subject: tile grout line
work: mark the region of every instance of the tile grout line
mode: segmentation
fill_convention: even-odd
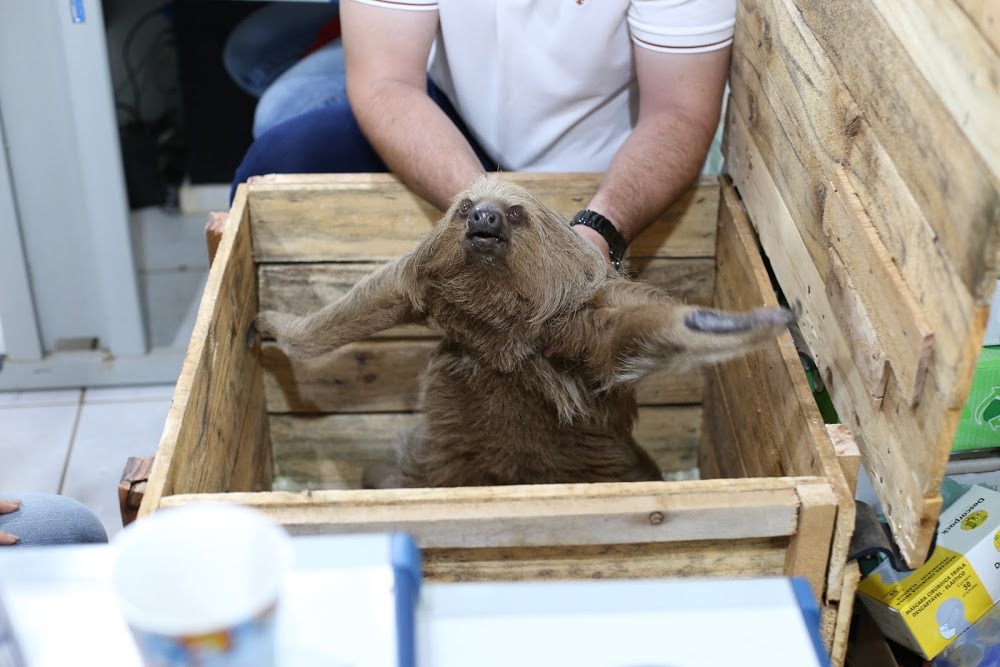
[[[63,495],[68,470],[75,445],[82,417],[82,413],[85,402],[87,387],[82,387],[78,403],[76,415],[71,433],[70,440],[66,456],[60,477],[57,493]]]

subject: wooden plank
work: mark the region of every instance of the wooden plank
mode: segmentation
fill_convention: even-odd
[[[388,413],[384,414],[357,414],[304,416],[296,415],[270,415],[270,425],[274,462],[275,485],[283,490],[328,489],[360,489],[363,471],[369,464],[393,460],[400,434],[415,427],[419,416],[411,413]]]
[[[702,406],[640,406],[633,432],[636,441],[649,452],[664,473],[697,469],[698,461],[698,448],[702,419]]]
[[[927,84],[949,113],[971,145],[995,176],[1000,174],[1000,133],[997,122],[997,115],[1000,108],[1000,56],[983,36],[978,27],[954,0],[870,0],[884,21],[884,25],[899,42]]]
[[[824,622],[821,632],[825,642],[828,646],[831,667],[841,667],[845,664],[857,587],[860,580],[860,569],[856,561],[852,561],[845,569],[841,600],[835,604],[829,604],[823,607],[823,614],[825,618],[827,610],[832,610],[832,634]]]
[[[294,176],[251,182],[249,192],[255,259],[259,262],[384,261],[408,252],[439,219],[441,213],[415,195],[389,174]],[[712,257],[714,245],[717,195],[714,179],[707,179],[684,196],[632,243],[629,254],[633,257]],[[505,177],[528,188],[542,201],[568,218],[586,205],[598,185],[599,174],[537,174],[511,173]]]
[[[264,343],[262,347],[262,361],[265,371],[264,380],[268,411],[282,413],[341,413],[410,411],[418,408],[419,377],[437,344],[435,339],[378,339],[349,344],[321,358],[312,360],[289,360],[274,343]],[[704,379],[700,369],[683,373],[655,372],[637,384],[637,398],[640,405],[696,404],[700,402]]]
[[[750,354],[718,366],[721,391],[725,396],[738,445],[748,474],[752,476],[819,475],[826,477],[838,503],[833,559],[830,566],[827,597],[837,599],[854,520],[854,494],[848,487],[807,380],[795,345],[789,333],[785,333]],[[751,226],[739,197],[728,179],[723,179],[718,248],[719,269],[716,284],[716,305],[722,308],[744,310],[759,306],[774,307],[778,305]]]
[[[861,455],[860,450],[848,427],[843,424],[827,424],[826,428],[832,443],[849,489],[852,494],[856,492],[861,463]]]
[[[825,592],[830,564],[830,551],[839,501],[828,483],[813,485],[801,485],[797,489],[800,501],[798,529],[791,538],[786,556],[786,575],[803,577],[808,582],[817,601],[822,602],[825,598]],[[837,570],[841,587],[843,583],[843,566]]]
[[[228,491],[265,491],[271,489],[273,474],[273,459],[269,434],[269,420],[265,402],[262,367],[258,364],[254,376],[242,419],[238,424],[239,435],[236,441],[236,451],[230,463],[231,471]]]
[[[861,118],[870,125],[933,231],[970,293],[983,304],[995,284],[1000,234],[1000,181],[962,132],[943,100],[918,70],[899,41],[888,37],[893,31],[870,0],[854,0],[833,3],[784,0],[774,3],[755,0],[744,4],[744,47],[755,51],[756,43],[753,36],[764,21],[774,37],[758,50],[774,62],[773,44],[780,44],[784,66],[795,72],[798,88],[785,88],[786,98],[799,95],[805,87],[827,88],[837,78],[836,87],[847,90],[856,110],[845,116],[844,97],[828,97],[826,106],[836,122],[824,123],[824,110],[813,110],[802,122],[820,123],[819,127],[834,133],[825,152],[837,152]],[[995,113],[984,99],[959,113],[977,114],[981,108],[987,120],[987,130],[996,142]],[[816,40],[825,55],[815,60],[816,52],[796,55],[788,40]],[[945,49],[964,47],[929,41],[920,46],[931,59],[945,59]],[[804,76],[815,65],[829,72],[817,81]],[[882,196],[889,194],[879,187],[881,179],[871,178],[867,184]],[[904,2],[896,16],[917,11]],[[968,69],[958,69],[957,77],[968,79]],[[972,86],[979,85],[978,78],[988,72],[976,72]],[[995,87],[997,82],[981,81],[982,85]],[[801,56],[809,57],[812,62],[801,63]]]
[[[245,187],[238,192],[206,284],[191,340],[157,452],[139,515],[143,516],[157,509],[163,496],[175,493],[199,493],[228,491],[233,476],[244,480],[243,472],[234,469],[233,460],[240,447],[239,438],[244,429],[237,427],[252,408],[249,402],[260,379],[258,349],[246,345],[246,333],[256,312],[256,284],[245,204]],[[265,441],[258,441],[238,459],[258,470],[257,457],[270,457]]]
[[[637,257],[627,258],[625,264],[628,275],[635,280],[645,282],[660,288],[683,302],[695,305],[711,305],[716,268],[714,257],[704,258],[645,258]]]
[[[262,349],[262,360],[265,370],[265,389],[268,412],[322,413],[335,412],[397,412],[415,410],[418,403],[419,377],[426,365],[429,355],[438,344],[436,340],[403,339],[399,340],[376,340],[353,343],[315,360],[291,360],[273,343],[265,343]]]
[[[424,577],[431,582],[502,581],[581,579],[694,578],[709,577],[737,578],[779,576],[783,573],[784,559],[787,538],[759,538],[724,542],[706,541],[620,545],[462,549],[434,549],[423,552]]]
[[[786,332],[757,351],[733,363],[720,365],[718,370],[730,369],[741,375],[724,381],[737,437],[759,429],[764,429],[753,442],[743,442],[744,457],[757,446],[765,446],[765,450],[752,458],[761,459],[778,458],[785,474],[801,475],[816,474],[835,479],[839,465],[803,370],[794,342]],[[720,208],[719,265],[715,301],[718,307],[742,310],[758,307],[777,307],[778,303],[753,230],[742,201],[729,178],[722,182],[722,204]],[[766,397],[768,409],[764,410],[739,397],[756,394]],[[755,476],[777,476],[769,473]],[[841,495],[850,496],[844,488]]]
[[[302,314],[317,310],[343,296],[362,278],[383,265],[382,261],[364,262],[283,264],[258,264],[258,286],[260,294],[259,310],[273,310]],[[410,337],[437,338],[441,334],[423,325],[407,325],[393,328],[377,334],[377,337]]]
[[[835,166],[833,179],[826,197],[822,223],[831,245],[831,269],[840,261],[843,269],[840,281],[849,281],[853,289],[841,290],[845,294],[857,295],[858,306],[838,309],[842,299],[831,300],[839,324],[852,339],[851,331],[868,330],[851,345],[857,357],[868,357],[867,351],[873,349],[880,351],[882,369],[890,365],[903,391],[910,397],[910,406],[915,405],[921,393],[933,345],[934,334],[924,315],[857,198],[842,168]],[[827,280],[828,296],[837,277],[837,271],[832,271]],[[883,377],[880,382],[878,397],[883,396],[885,381]],[[875,341],[865,340],[866,333],[870,331]],[[849,318],[852,313],[857,319]],[[859,370],[866,366],[859,364]]]
[[[432,489],[417,489],[207,494],[176,495],[162,499],[164,508],[199,502],[227,502],[250,506],[266,513],[294,534],[402,531],[412,534],[421,549],[621,544],[705,540],[729,540],[790,536],[798,529],[800,499],[796,489],[803,485],[826,484],[821,478],[782,478],[761,480],[705,480],[681,482],[640,482],[625,484],[570,484]]]
[[[996,53],[1000,53],[1000,6],[993,0],[956,0],[979,31],[983,37],[991,46]]]
[[[261,310],[278,310],[302,314],[318,309],[344,295],[357,281],[383,264],[382,262],[347,262],[343,263],[261,264],[258,268]],[[655,285],[687,303],[702,305],[710,305],[716,265],[713,258],[631,258],[626,263],[630,275],[635,279]],[[398,327],[385,333],[390,336],[413,335],[435,335],[424,327]]]
[[[270,426],[275,468],[274,474],[284,489],[359,489],[363,469],[369,464],[392,459],[400,434],[413,428],[418,416],[409,413],[332,414],[312,416],[277,414],[270,416]],[[700,433],[701,411],[699,406],[681,407],[641,407],[633,434],[665,472],[689,470],[696,467],[697,445]]]
[[[746,357],[717,365],[720,392],[723,396],[735,438],[734,446],[740,451],[747,477],[775,477],[789,474],[794,465],[788,458],[804,435],[808,436],[809,425],[804,418],[786,377],[778,378],[779,388],[770,384],[768,390],[760,385],[768,379],[756,376]],[[731,185],[723,184],[722,204],[720,208],[720,235],[718,241],[718,260],[719,270],[716,283],[715,307],[743,311],[759,307],[775,307],[778,303],[765,275],[758,275],[756,271],[765,272],[763,265],[754,263],[751,252],[757,253],[756,243]],[[773,345],[790,345],[790,335],[784,332]],[[754,356],[766,354],[773,359],[775,351],[758,350],[749,354]],[[760,279],[765,280],[766,292],[760,289]],[[771,361],[763,361],[771,370],[776,368]]]
[[[119,482],[118,491],[119,504],[122,526],[127,526],[135,520],[144,495],[147,483],[152,467],[153,457],[128,457]]]
[[[879,331],[872,314],[860,296],[861,292],[837,251],[831,245],[827,276],[825,280],[825,290],[831,309],[839,316],[834,326],[839,326],[849,342],[849,349],[858,372],[876,405],[880,407],[887,386],[889,375],[889,362],[888,353],[879,338]],[[832,194],[827,197],[827,203],[837,198]]]
[[[853,364],[849,344],[838,327],[823,325],[836,319],[824,292],[824,282],[814,265],[755,143],[750,138],[746,124],[736,114],[729,116],[727,160],[745,206],[755,224],[785,297],[801,304],[800,329],[821,370],[823,379],[841,418],[851,427],[874,483],[902,552],[912,566],[920,564],[926,556],[941,502],[938,492],[957,423],[957,410],[948,408],[935,383],[925,382],[925,394],[916,408],[911,408],[895,382],[889,382],[881,410],[874,404],[868,389]],[[821,357],[815,350],[827,350]]]
[[[708,380],[705,390],[703,428],[699,451],[699,461],[700,471],[702,479],[725,478],[744,478],[749,477],[746,466],[743,461],[741,448],[726,400],[726,396],[722,389],[723,381],[718,366],[708,370]]]
[[[740,5],[731,77],[732,101],[729,114],[743,117],[758,148],[759,163],[767,167],[798,227],[806,252],[799,260],[815,263],[821,276],[827,276],[827,239],[822,231],[821,216],[834,164],[842,164],[852,186],[935,332],[936,343],[929,373],[948,396],[949,408],[964,402],[975,363],[966,354],[982,341],[981,312],[948,252],[921,206],[854,100],[800,15],[784,1],[775,3],[747,2]],[[977,219],[993,219],[1000,207],[989,208],[999,195],[989,185],[974,192],[978,197]],[[968,200],[967,175],[957,167],[949,173],[961,184],[940,183],[940,187]],[[988,233],[975,240],[983,256],[990,257]],[[732,149],[726,153],[728,162],[739,157]],[[807,308],[802,319],[811,322]],[[964,219],[962,224],[978,224]],[[772,46],[781,43],[780,52]]]

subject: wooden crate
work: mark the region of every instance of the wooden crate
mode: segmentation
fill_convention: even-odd
[[[423,327],[403,327],[349,346],[320,362],[291,362],[270,343],[247,335],[257,310],[277,307],[303,313],[337,296],[373,267],[411,248],[440,216],[388,175],[274,176],[239,188],[212,266],[191,343],[139,514],[210,499],[258,506],[296,533],[404,530],[415,535],[424,552],[426,575],[432,580],[686,576],[748,576],[794,574],[807,578],[825,607],[826,639],[845,631],[849,612],[838,601],[851,597],[858,574],[845,563],[853,522],[853,494],[814,402],[790,335],[782,335],[735,373],[768,389],[740,397],[706,386],[703,374],[657,375],[641,383],[637,436],[664,469],[682,475],[696,466],[700,449],[709,469],[725,470],[746,436],[768,442],[768,468],[753,478],[666,482],[371,491],[358,489],[362,467],[391,453],[398,432],[413,422],[417,378],[436,334]],[[713,178],[703,181],[632,245],[629,267],[641,278],[662,285],[691,302],[706,304],[722,299],[739,308],[777,304],[750,225],[733,188]],[[570,213],[582,207],[598,184],[597,174],[508,174],[556,209]],[[717,414],[721,424],[702,427],[709,413]],[[701,442],[710,432],[718,443]]]
[[[914,566],[924,560],[940,506],[939,487],[960,410],[968,392],[1000,259],[997,129],[983,107],[996,109],[1000,67],[988,8],[968,0],[850,0],[840,3],[740,0],[726,126],[727,177],[703,181],[631,245],[629,266],[637,275],[690,301],[740,309],[777,303],[764,255],[785,297],[802,307],[801,336],[847,426],[824,426],[789,334],[756,353],[699,374],[653,377],[641,384],[637,436],[663,467],[681,477],[697,465],[704,480],[648,483],[358,491],[362,467],[392,451],[397,433],[413,422],[417,376],[435,337],[427,328],[402,327],[345,348],[321,365],[288,361],[271,343],[248,336],[250,322],[262,307],[306,312],[344,293],[359,277],[413,247],[440,215],[388,175],[274,176],[241,187],[228,217],[140,512],[210,500],[257,506],[297,533],[405,530],[417,536],[430,580],[692,576],[798,575],[807,578],[823,607],[822,633],[835,665],[842,662],[858,569],[846,556],[854,522],[853,494],[860,459],[869,470],[904,555]],[[508,174],[567,216],[584,206],[598,183],[596,174]]]

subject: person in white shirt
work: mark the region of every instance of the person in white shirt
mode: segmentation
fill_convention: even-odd
[[[575,229],[607,253],[610,243],[628,243],[696,180],[718,125],[734,27],[736,0],[343,0],[340,11],[350,117],[324,118],[321,110],[283,123],[257,140],[237,174],[237,183],[251,174],[314,171],[377,171],[382,164],[411,188],[442,210],[485,170],[602,172],[602,181]],[[363,138],[347,137],[343,127],[356,121]],[[375,154],[356,160],[360,143],[367,143]],[[300,145],[305,157],[296,164],[296,150]]]

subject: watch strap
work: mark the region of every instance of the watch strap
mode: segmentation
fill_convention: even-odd
[[[592,210],[586,209],[577,213],[571,221],[571,226],[581,224],[597,231],[605,240],[608,244],[610,257],[615,268],[620,271],[622,267],[622,261],[628,245],[624,238],[608,218]]]

